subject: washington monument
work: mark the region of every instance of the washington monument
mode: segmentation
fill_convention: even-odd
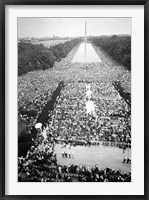
[[[87,29],[87,24],[85,20],[85,36],[84,41],[86,42]]]

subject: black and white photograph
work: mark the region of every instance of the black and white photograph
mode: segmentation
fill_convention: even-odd
[[[18,17],[17,22],[18,60],[17,94],[18,106],[18,176],[17,178],[18,182],[131,182],[131,84],[131,51],[132,17],[48,17]]]

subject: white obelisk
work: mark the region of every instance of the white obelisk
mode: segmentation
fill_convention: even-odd
[[[85,42],[84,54],[86,57],[86,43],[87,39],[86,41],[87,28],[87,24],[85,20],[85,33],[84,44]]]
[[[85,39],[84,39],[86,43],[86,41],[87,29],[87,24],[85,20]]]

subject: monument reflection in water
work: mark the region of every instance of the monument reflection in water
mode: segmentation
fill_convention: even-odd
[[[98,63],[102,62],[101,60],[94,49],[91,43],[85,42],[84,42],[80,44],[79,48],[74,56],[74,58],[72,60],[73,63],[87,63],[96,62],[100,62]]]
[[[79,48],[74,56],[73,60],[72,58],[72,63],[85,63],[100,62],[98,63],[102,62],[101,60],[95,51],[91,43],[87,42],[87,23],[85,20],[85,31],[84,42],[80,44]]]

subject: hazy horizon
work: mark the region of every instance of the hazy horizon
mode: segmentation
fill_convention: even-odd
[[[85,20],[87,23],[87,36],[91,36],[110,35],[131,35],[131,18],[18,18],[18,36],[19,38],[30,37],[38,38],[47,37],[51,37],[55,36],[62,37],[80,37],[84,36],[85,32]]]

